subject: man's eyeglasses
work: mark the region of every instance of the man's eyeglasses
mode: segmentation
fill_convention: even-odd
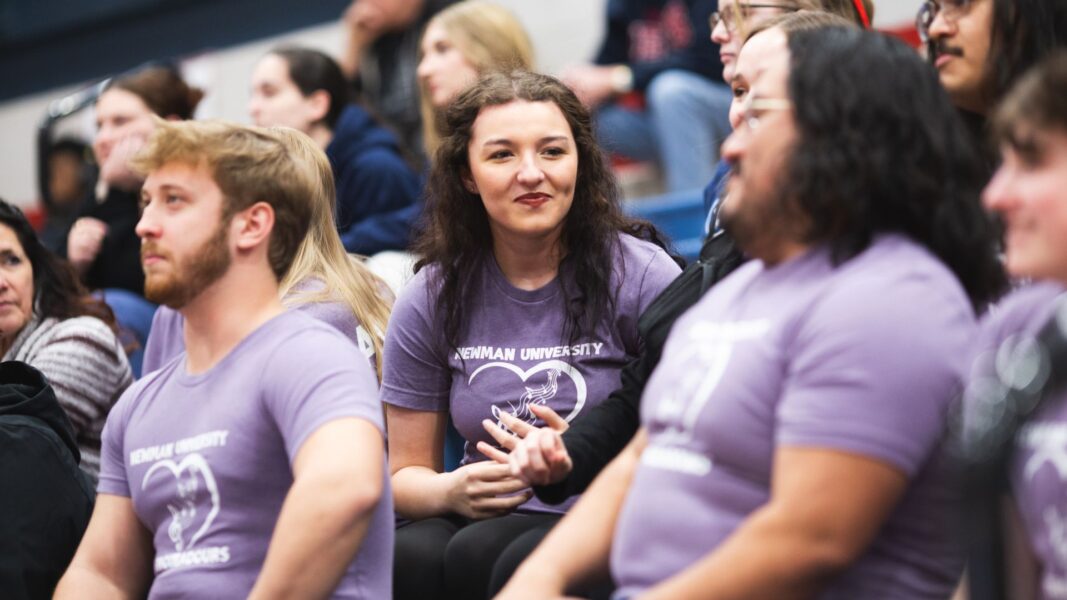
[[[969,11],[975,0],[926,0],[922,4],[916,18],[916,27],[923,43],[928,43],[930,39],[929,30],[938,15],[947,21],[954,23]]]
[[[788,12],[793,12],[798,10],[797,6],[792,6],[779,4],[757,3],[750,3],[740,2],[735,5],[733,4],[729,5],[721,11],[712,12],[709,19],[710,30],[714,31],[721,22],[729,33],[735,33],[738,31],[739,17],[736,12],[735,6],[740,8],[742,18],[747,16],[749,10],[759,8],[776,8]]]
[[[784,111],[793,109],[793,104],[790,100],[782,98],[763,98],[750,96],[743,106],[741,117],[742,121],[750,132],[754,132],[760,128],[761,120],[765,113],[773,111]]]

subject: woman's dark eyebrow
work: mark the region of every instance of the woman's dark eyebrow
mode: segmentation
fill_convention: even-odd
[[[494,145],[503,145],[508,146],[513,144],[512,140],[505,138],[492,138],[483,142],[483,147]],[[541,138],[538,142],[540,144],[555,142],[568,141],[568,137],[564,135],[552,135]]]

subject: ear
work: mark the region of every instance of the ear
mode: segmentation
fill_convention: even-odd
[[[261,245],[266,246],[275,222],[274,210],[268,203],[260,201],[255,203],[248,208],[235,214],[231,223],[231,235],[238,251],[246,251],[251,250]]]
[[[308,107],[310,119],[312,123],[316,123],[324,119],[329,111],[331,101],[331,97],[327,91],[319,89],[313,92],[304,99]]]
[[[476,195],[480,195],[476,184],[468,169],[463,169],[461,176],[461,180],[465,189],[470,193]]]

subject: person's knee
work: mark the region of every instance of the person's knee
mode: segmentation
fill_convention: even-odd
[[[453,573],[459,573],[469,569],[471,565],[482,565],[495,558],[494,546],[481,530],[485,529],[483,520],[483,528],[472,525],[459,530],[452,538],[444,549],[443,556],[446,571]]]
[[[440,570],[443,565],[445,552],[449,539],[447,533],[430,523],[417,522],[400,528],[396,531],[395,540],[395,566],[405,572],[416,572],[432,569]]]
[[[732,93],[729,87],[720,82],[714,82],[696,74],[680,70],[670,70],[657,75],[651,82],[646,91],[646,103],[655,120],[669,119],[673,121],[681,120],[678,124],[685,127],[693,126],[689,119],[717,119],[726,124],[727,116],[732,99]]]
[[[550,526],[536,528],[526,532],[518,537],[506,547],[494,564],[490,579],[490,595],[498,593],[517,570],[521,564],[533,551],[549,532]]]
[[[428,519],[403,526],[396,531],[394,546],[394,562],[393,566],[394,580],[393,600],[431,600],[442,597],[444,581],[444,560],[445,548],[456,526],[444,519]]]
[[[679,70],[669,70],[656,75],[649,84],[646,90],[646,104],[651,108],[661,108],[690,101],[694,97],[698,95],[699,85],[709,83],[698,75]]]

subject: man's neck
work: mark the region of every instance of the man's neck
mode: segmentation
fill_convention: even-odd
[[[756,253],[752,255],[762,260],[767,267],[772,268],[783,263],[787,262],[804,254],[811,249],[811,245],[798,242],[786,241],[780,241],[772,247]]]
[[[185,320],[184,334],[187,354],[186,370],[190,374],[202,373],[214,367],[245,338],[266,322],[285,311],[278,297],[278,283],[270,272],[259,270],[246,271],[234,264],[227,274],[204,290],[180,310]]]

